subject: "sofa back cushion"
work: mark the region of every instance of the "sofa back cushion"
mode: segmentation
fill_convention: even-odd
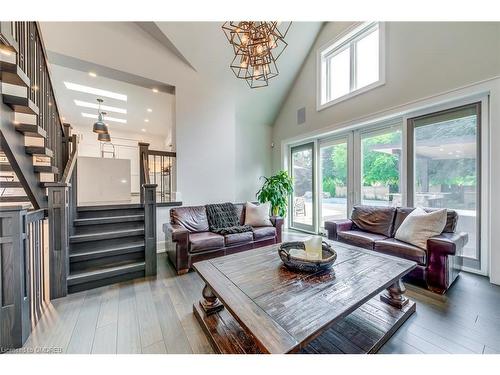
[[[244,225],[245,221],[245,204],[243,203],[237,203],[233,204],[235,205],[238,217],[239,217],[239,223],[240,225]]]
[[[390,237],[393,232],[393,225],[396,209],[392,207],[386,207],[370,206],[358,205],[353,207],[351,218],[355,226],[355,229],[378,234]]]
[[[393,237],[400,226],[404,220],[415,208],[411,207],[398,207],[396,210],[396,215],[395,217],[393,231],[391,237]],[[447,209],[447,218],[445,226],[442,233],[454,233],[455,231],[458,219],[458,215],[456,211]],[[427,212],[432,212],[440,209],[437,208],[423,208],[423,210]]]
[[[204,232],[209,231],[208,219],[207,218],[205,206],[188,206],[184,207],[176,207],[171,209],[170,212],[171,224],[179,224],[183,226],[191,232]]]

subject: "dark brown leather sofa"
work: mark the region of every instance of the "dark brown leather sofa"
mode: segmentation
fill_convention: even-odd
[[[468,240],[467,233],[455,233],[456,226],[458,219],[458,214],[452,210],[447,210],[447,220],[444,230],[440,235],[430,238],[427,242],[427,249],[423,249],[398,240],[394,238],[395,233],[405,218],[415,208],[363,206],[355,206],[351,215],[351,219],[336,221],[326,221],[325,226],[329,239],[338,241],[417,262],[417,266],[411,273],[406,276],[405,280],[422,285],[437,293],[443,294],[451,285],[458,275],[462,262],[462,250]],[[423,208],[428,212],[434,209]]]
[[[187,273],[195,262],[248,250],[281,242],[282,234],[283,219],[279,217],[271,217],[272,226],[258,227],[253,227],[252,232],[229,234],[225,236],[210,232],[205,206],[188,206],[172,208],[170,212],[172,240],[173,244],[172,249],[167,250],[168,257],[174,266],[178,274]],[[245,204],[236,204],[242,226],[245,221]]]

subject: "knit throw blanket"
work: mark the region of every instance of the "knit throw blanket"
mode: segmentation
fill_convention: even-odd
[[[247,225],[240,226],[236,205],[230,203],[224,203],[220,204],[213,204],[205,205],[206,209],[209,226],[210,231],[216,233],[223,235],[252,231],[251,227]]]

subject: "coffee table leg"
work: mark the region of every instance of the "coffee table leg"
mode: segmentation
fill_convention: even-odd
[[[388,288],[387,288],[385,293],[380,296],[380,300],[392,306],[400,309],[406,305],[410,300],[404,296],[406,289],[401,279],[397,281]]]
[[[204,311],[205,311],[206,315],[210,315],[215,313],[223,309],[224,307],[212,290],[211,287],[205,284],[202,293],[203,298],[199,302]]]

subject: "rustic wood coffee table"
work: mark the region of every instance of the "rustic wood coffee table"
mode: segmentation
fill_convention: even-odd
[[[278,244],[250,251],[195,263],[194,267],[205,283],[201,301],[193,305],[194,313],[216,352],[223,353],[376,353],[415,310],[416,304],[404,296],[405,290],[401,278],[416,266],[415,262],[380,254],[348,245],[333,242],[333,248],[338,252],[338,258],[330,271],[316,274],[298,273],[290,271],[283,266],[278,254]]]

